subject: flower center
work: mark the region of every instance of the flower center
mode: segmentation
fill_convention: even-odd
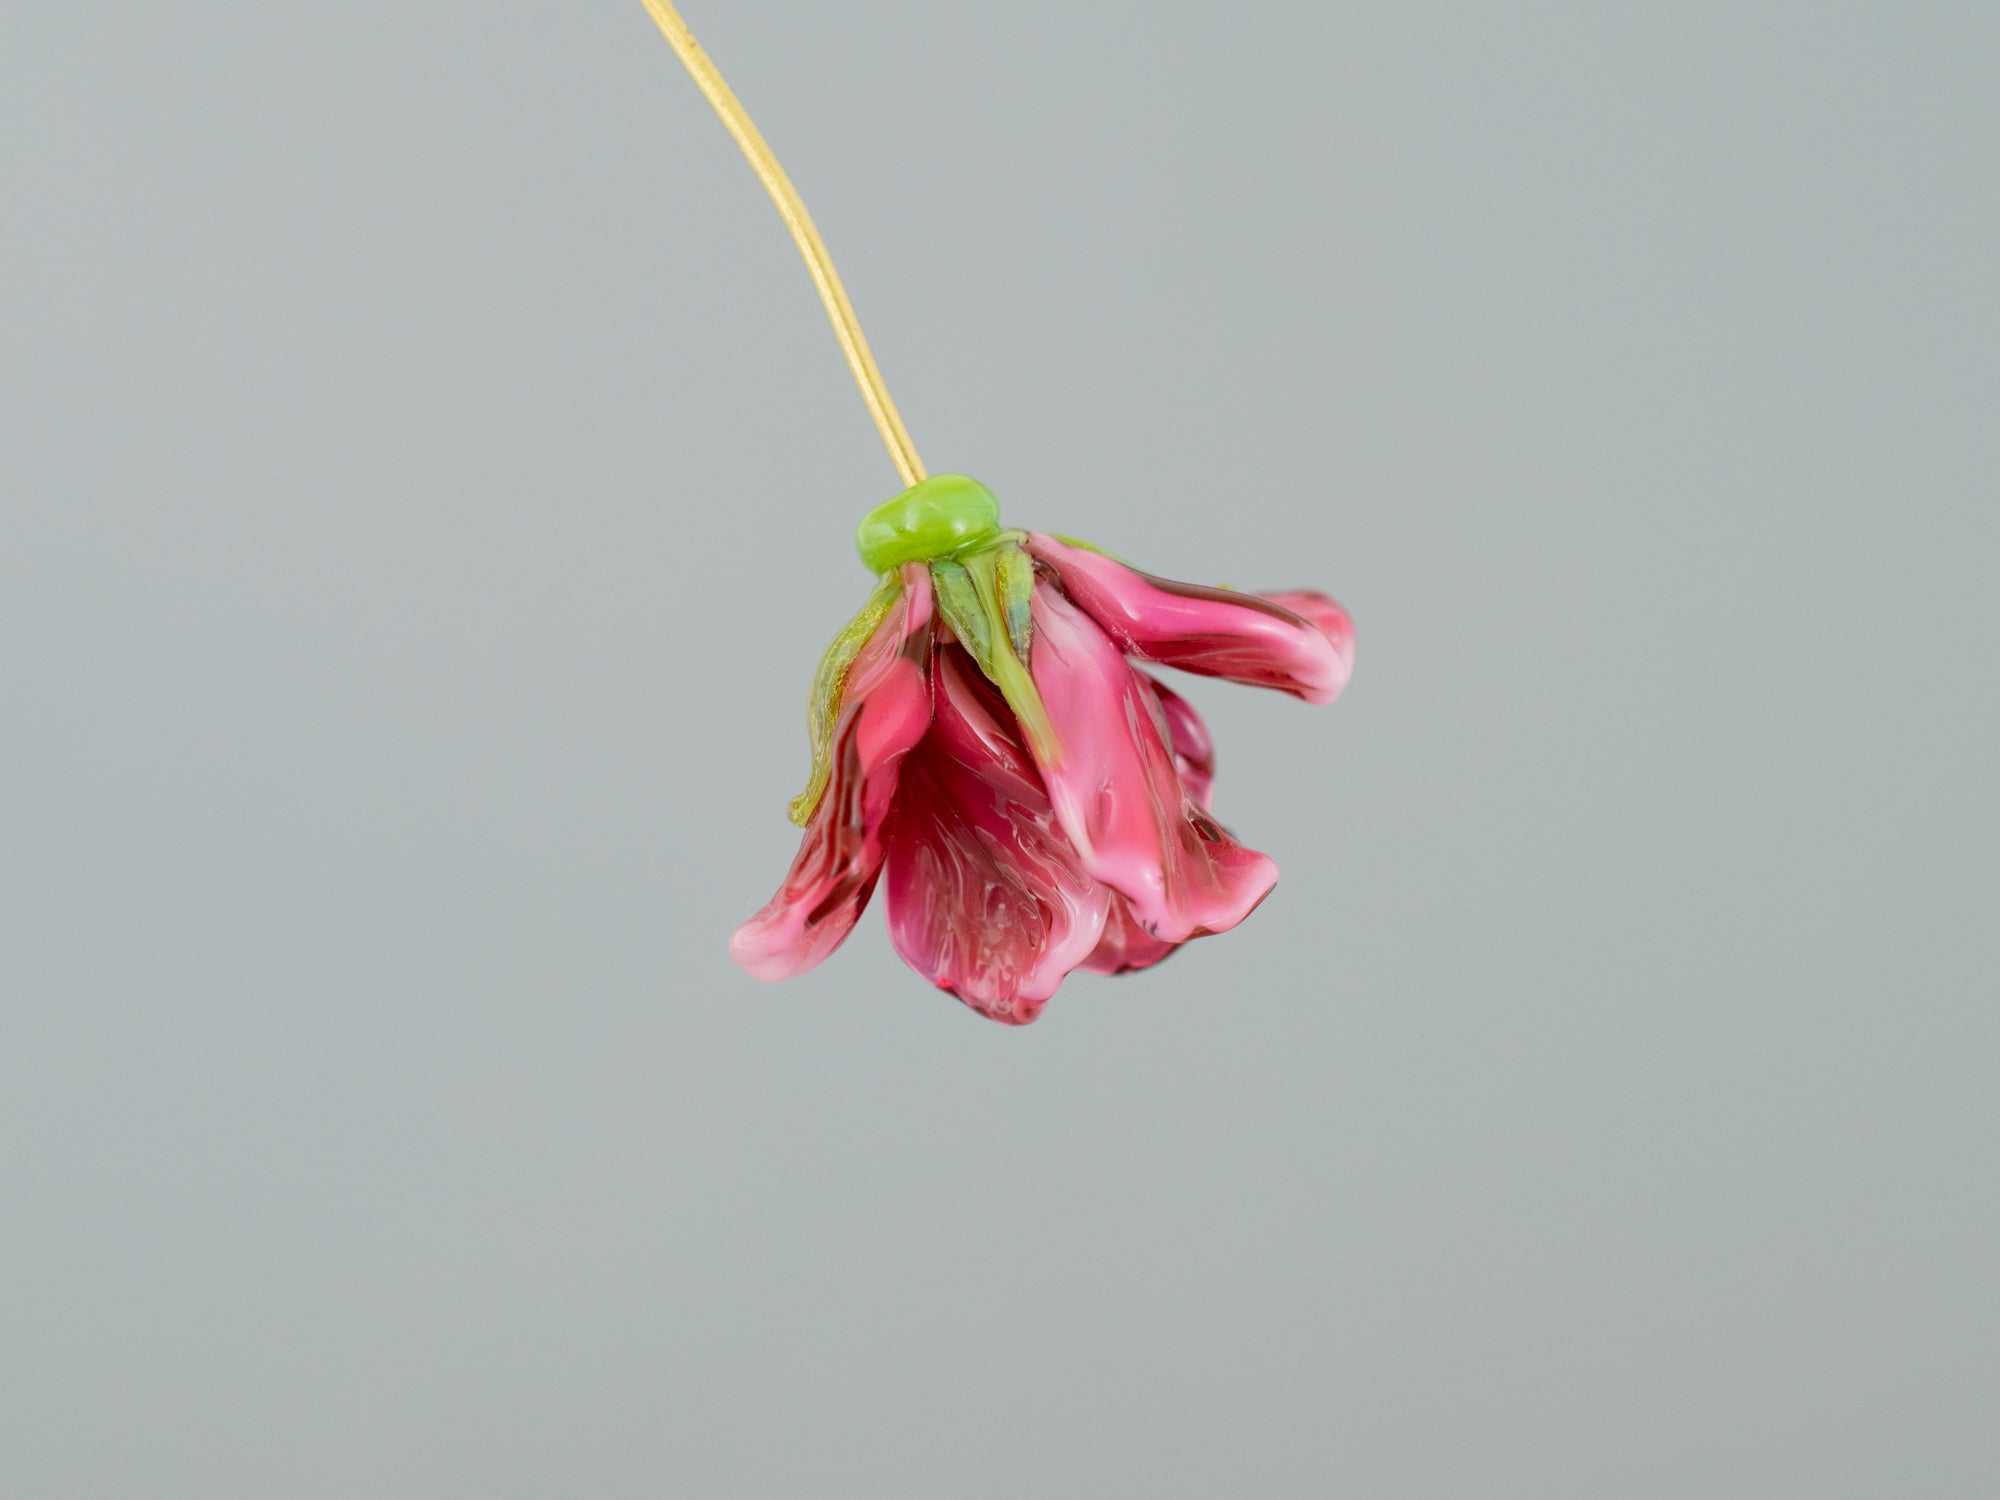
[[[993,494],[976,480],[958,474],[942,474],[929,477],[870,511],[857,529],[856,544],[863,563],[878,575],[911,561],[930,561],[953,557],[977,548],[1000,535],[998,503]]]

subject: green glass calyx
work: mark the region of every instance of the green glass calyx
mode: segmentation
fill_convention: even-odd
[[[856,544],[864,565],[879,574],[913,561],[930,561],[957,556],[995,539],[1000,534],[998,502],[991,491],[977,481],[959,474],[934,475],[871,510],[857,529]]]

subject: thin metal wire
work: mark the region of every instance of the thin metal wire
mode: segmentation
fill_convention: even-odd
[[[926,478],[925,468],[889,394],[828,251],[801,199],[753,121],[669,0],[641,1],[733,138],[773,200],[799,248],[870,413],[907,487]]]

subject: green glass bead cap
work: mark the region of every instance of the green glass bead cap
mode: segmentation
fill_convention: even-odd
[[[857,529],[856,543],[862,562],[878,575],[909,562],[950,558],[994,539],[1000,532],[998,503],[991,491],[974,479],[960,474],[939,474],[930,477],[871,510]]]

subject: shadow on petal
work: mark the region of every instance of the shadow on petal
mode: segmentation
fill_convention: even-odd
[[[1080,868],[1006,704],[959,645],[939,648],[934,675],[935,717],[929,734],[906,763],[888,828],[885,896],[890,934],[900,954],[913,969],[991,1019],[1017,1025],[1033,1021],[1067,974],[1086,960],[1098,944],[1111,894]]]
[[[1214,744],[1205,724],[1191,704],[1148,674],[1138,673],[1139,679],[1151,689],[1160,707],[1176,769],[1190,797],[1205,811],[1211,810],[1215,767]]]
[[[1184,944],[1166,942],[1151,935],[1140,926],[1123,896],[1114,896],[1099,944],[1082,966],[1093,973],[1116,975],[1152,967],[1179,950]]]

